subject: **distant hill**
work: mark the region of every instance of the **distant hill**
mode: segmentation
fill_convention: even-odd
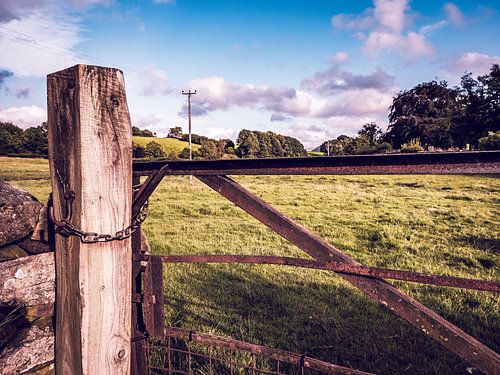
[[[132,141],[144,147],[150,142],[154,141],[160,144],[166,154],[171,153],[169,152],[174,151],[179,154],[183,149],[189,147],[189,143],[184,141],[173,138],[146,137],[134,136]],[[201,146],[193,143],[193,150],[198,150]]]

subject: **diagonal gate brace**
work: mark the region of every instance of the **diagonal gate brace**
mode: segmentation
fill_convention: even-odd
[[[340,276],[401,317],[417,328],[436,340],[446,348],[487,374],[500,374],[500,359],[498,354],[439,315],[416,300],[382,279],[378,279],[355,275],[341,274]],[[197,176],[198,179],[277,233],[319,261],[336,262],[359,265],[355,260],[293,220],[288,218],[262,199],[249,191],[227,176]]]

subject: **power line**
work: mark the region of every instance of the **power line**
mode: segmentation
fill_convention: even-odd
[[[66,58],[70,61],[75,59],[75,58],[84,60],[84,62],[91,61],[95,61],[107,65],[112,66],[115,64],[108,60],[97,57],[86,53],[76,52],[73,54],[64,49],[38,40],[35,36],[21,32],[9,29],[4,26],[0,26],[0,36],[4,37],[4,38],[14,42],[18,42],[30,47],[46,52],[61,56]],[[131,68],[125,65],[122,65],[122,69],[135,74],[135,78],[145,83],[151,84],[151,82],[141,77],[142,72]]]

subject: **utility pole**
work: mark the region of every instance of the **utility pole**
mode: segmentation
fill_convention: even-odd
[[[188,99],[188,120],[189,140],[189,160],[192,160],[192,140],[191,121],[191,96],[197,94],[197,90],[192,91],[190,90],[186,91],[182,89],[182,95],[187,95]]]
[[[327,156],[330,156],[330,142],[328,139],[327,144]]]

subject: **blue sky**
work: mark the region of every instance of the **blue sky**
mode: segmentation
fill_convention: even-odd
[[[499,1],[433,1],[429,0],[317,1],[257,0],[253,1],[167,0],[122,1],[116,0],[1,0],[0,5],[0,120],[13,122],[23,127],[37,125],[46,118],[46,75],[77,63],[112,66],[124,70],[131,118],[134,125],[148,128],[164,136],[173,125],[186,127],[185,98],[181,94],[181,89],[198,89],[198,94],[193,97],[194,106],[193,131],[207,136],[235,138],[240,129],[270,130],[297,137],[309,148],[340,134],[355,134],[364,122],[375,121],[383,127],[387,125],[388,108],[394,95],[418,83],[434,79],[446,79],[454,86],[466,70],[476,75],[487,73],[493,63],[500,63],[499,22],[500,5]]]

